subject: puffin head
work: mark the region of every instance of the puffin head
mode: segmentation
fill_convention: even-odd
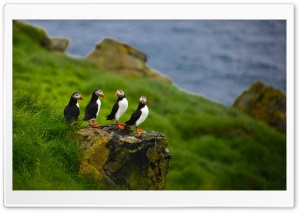
[[[72,94],[72,98],[77,100],[78,99],[84,100],[83,99],[83,98],[80,94],[79,92],[75,92]]]
[[[139,100],[142,104],[146,104],[147,98],[145,96],[141,96]]]
[[[105,98],[105,96],[103,92],[101,91],[103,90],[98,89],[93,92],[98,96],[103,97],[101,98]]]
[[[115,96],[121,97],[125,96],[125,93],[121,90],[120,89],[116,91]]]

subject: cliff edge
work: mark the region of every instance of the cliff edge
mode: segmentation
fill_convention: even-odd
[[[109,125],[96,128],[87,127],[76,132],[81,141],[81,147],[83,151],[83,159],[81,163],[79,173],[81,177],[92,178],[101,184],[105,189],[122,190],[159,190],[164,189],[166,185],[169,163],[171,156],[167,148],[168,143],[166,137],[161,133],[145,131],[143,134],[139,134],[127,127],[122,131],[115,125]]]

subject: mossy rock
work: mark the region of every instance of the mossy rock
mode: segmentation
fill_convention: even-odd
[[[267,85],[260,81],[256,81],[251,85],[249,89],[245,90],[235,101],[232,107],[236,108],[243,112],[247,113],[256,119],[264,122],[269,125],[274,127],[280,131],[286,134],[286,95],[282,91],[274,89],[273,87]]]
[[[61,52],[65,52],[65,51],[67,48],[70,42],[70,40],[66,38],[52,37],[54,38],[50,38],[50,42],[47,44],[46,48],[53,51]]]
[[[45,30],[43,28],[35,27],[20,21],[15,20],[13,21],[14,33],[22,32],[23,33],[37,44],[48,50],[53,51],[64,52],[67,48],[70,42],[71,41],[67,38],[60,38],[56,37],[50,38],[47,34]],[[14,39],[14,43],[19,41],[16,39]]]
[[[101,185],[104,189],[117,190],[161,190],[165,188],[166,184],[170,158],[172,157],[167,149],[168,142],[164,135],[154,132],[145,132],[140,135],[128,127],[121,131],[116,125],[102,126],[104,127],[94,128],[88,127],[81,130],[76,133],[82,139],[81,147],[84,153],[84,157],[80,167],[79,175],[82,177],[93,179]]]
[[[100,42],[98,43],[93,51],[87,56],[87,60],[94,62],[100,68],[105,70],[117,72],[124,75],[129,76],[144,76],[154,78],[161,81],[171,83],[172,81],[171,79],[154,70],[153,70],[146,65],[147,58],[146,54],[134,47],[120,42],[116,40],[109,38],[105,38]]]

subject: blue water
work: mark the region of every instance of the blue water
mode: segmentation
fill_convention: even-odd
[[[173,79],[174,84],[185,90],[201,95],[225,105],[231,105],[239,94],[246,89],[256,80],[260,80],[286,93],[286,22],[279,20],[244,20],[238,21],[220,20],[114,20],[29,20],[27,22],[45,28],[49,36],[70,38],[71,42],[67,50],[68,54],[75,56],[84,57],[93,50],[96,44],[105,37],[110,37],[136,47],[147,55],[147,65]]]

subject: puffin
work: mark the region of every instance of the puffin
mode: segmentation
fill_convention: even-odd
[[[146,104],[147,98],[145,96],[141,96],[139,100],[139,104],[137,109],[136,110],[131,116],[130,120],[126,121],[125,123],[130,126],[135,125],[136,129],[136,132],[140,134],[144,132],[143,130],[139,129],[138,128],[138,127],[147,117],[149,113],[149,112],[148,108]]]
[[[117,125],[120,129],[124,129],[125,128],[119,121],[120,117],[124,114],[128,107],[128,102],[125,96],[125,95],[124,91],[123,91],[119,89],[119,90],[116,91],[115,96],[119,97],[117,99],[117,100],[114,105],[111,112],[106,118],[106,120],[115,120]]]
[[[69,102],[64,109],[64,116],[68,124],[72,123],[73,121],[77,121],[78,119],[79,113],[80,115],[79,105],[77,101],[78,99],[83,100],[83,98],[80,94],[79,92],[74,92],[71,96]]]
[[[87,105],[85,109],[85,116],[83,120],[86,121],[88,121],[89,125],[95,128],[97,128],[101,125],[95,123],[95,121],[98,115],[99,111],[100,111],[101,103],[100,99],[97,97],[101,96],[99,97],[105,98],[105,96],[103,92],[99,89],[96,89],[92,94],[90,102]]]

